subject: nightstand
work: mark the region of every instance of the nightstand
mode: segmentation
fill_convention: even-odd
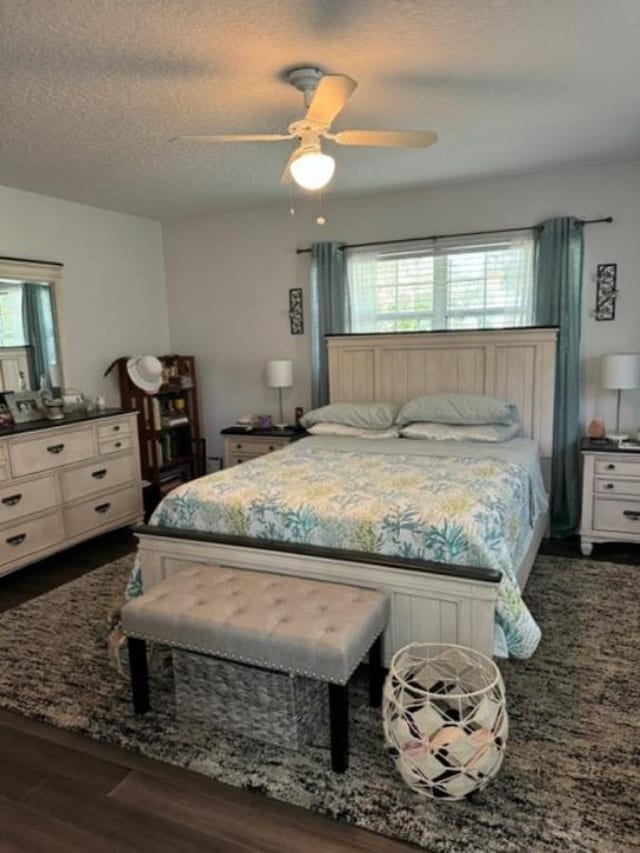
[[[230,427],[220,431],[224,438],[224,449],[223,456],[225,468],[239,464],[279,449],[307,435],[304,430],[288,427],[284,429],[253,429],[249,431],[239,427]]]
[[[640,542],[640,446],[629,449],[620,449],[615,442],[593,441],[583,437],[581,444],[583,467],[582,514],[580,533],[583,556],[591,555],[594,543],[611,541]]]

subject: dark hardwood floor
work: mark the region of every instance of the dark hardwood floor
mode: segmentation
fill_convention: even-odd
[[[414,848],[264,797],[218,783],[195,774],[0,710],[0,851],[48,851],[155,851],[228,851],[288,853],[331,851],[337,853],[394,853]]]
[[[414,848],[251,792],[243,791],[133,753],[0,710],[0,851],[28,853],[143,851],[180,853],[188,851],[217,851],[233,853],[308,853],[364,853],[399,853]],[[0,579],[0,611],[7,610],[134,550],[135,538],[126,530],[103,536]]]

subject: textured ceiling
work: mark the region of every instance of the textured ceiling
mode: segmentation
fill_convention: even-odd
[[[640,153],[640,0],[258,0],[0,0],[0,184],[162,219],[287,198],[288,190],[277,183],[291,143],[200,146],[168,141],[177,134],[220,132],[279,132],[302,113],[302,96],[281,80],[283,68],[309,63],[354,77],[360,84],[335,128],[436,129],[441,139],[431,150],[415,151],[334,148],[338,168],[329,190],[334,195],[425,185],[433,182],[540,169],[555,165],[638,157]]]

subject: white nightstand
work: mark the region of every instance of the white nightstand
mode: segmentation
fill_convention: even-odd
[[[304,431],[287,427],[282,430],[276,428],[268,429],[256,429],[248,431],[235,427],[231,427],[220,431],[224,438],[224,468],[233,466],[280,449],[290,443],[297,440],[306,435]]]
[[[594,543],[612,541],[640,542],[640,448],[620,450],[615,443],[595,442],[585,438],[581,443],[583,462],[582,514],[580,532],[582,553],[586,556],[591,555]]]

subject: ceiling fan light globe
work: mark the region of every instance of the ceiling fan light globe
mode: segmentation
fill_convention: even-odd
[[[335,169],[335,158],[321,152],[307,152],[302,154],[290,163],[291,176],[296,183],[304,189],[311,190],[318,190],[327,185],[333,176]]]

